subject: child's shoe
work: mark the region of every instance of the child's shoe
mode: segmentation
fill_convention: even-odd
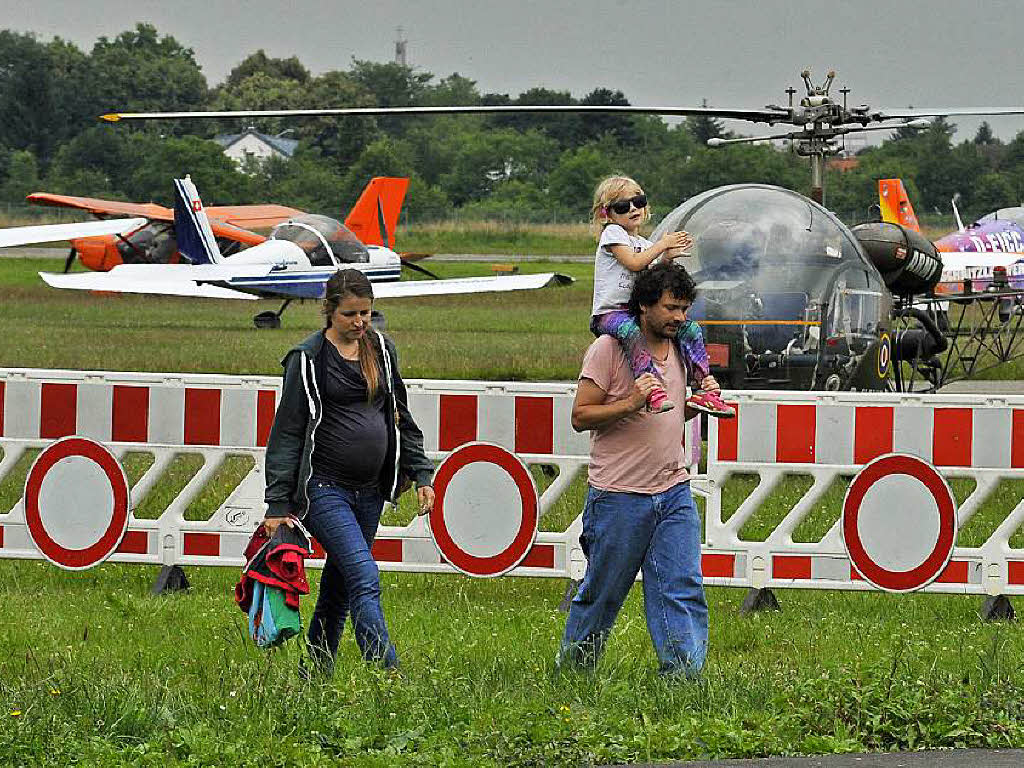
[[[654,389],[648,397],[647,404],[647,411],[655,413],[663,413],[672,410],[675,406],[674,402],[669,399],[665,390],[659,386]]]
[[[686,400],[686,405],[694,410],[720,418],[731,418],[735,417],[735,409],[724,402],[716,392],[696,391]]]

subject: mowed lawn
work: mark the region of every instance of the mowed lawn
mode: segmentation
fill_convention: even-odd
[[[1024,638],[1018,624],[983,624],[978,597],[779,591],[783,612],[743,617],[740,590],[710,589],[711,651],[704,677],[691,683],[659,678],[644,624],[640,589],[633,590],[596,673],[558,673],[552,663],[565,618],[558,609],[567,585],[561,580],[511,578],[476,580],[451,575],[383,574],[384,606],[403,664],[398,676],[364,666],[347,631],[334,680],[305,682],[297,676],[300,642],[270,653],[254,649],[232,597],[235,569],[189,568],[190,593],[151,597],[156,568],[110,564],[81,573],[63,572],[46,563],[0,560],[0,765],[284,766],[289,765],[573,765],[695,758],[967,746],[1024,747]],[[314,304],[290,306],[280,331],[254,331],[250,315],[273,306],[267,302],[196,301],[126,296],[100,297],[48,290],[35,275],[37,269],[60,269],[59,260],[0,260],[0,363],[4,366],[276,374],[282,353],[320,322]],[[527,263],[523,270],[557,269],[580,278],[574,287],[516,294],[381,302],[407,377],[551,380],[574,378],[587,343],[591,285],[588,265]],[[740,535],[762,540],[806,486],[808,478],[794,475],[747,523]],[[973,520],[964,543],[979,543],[1020,499],[1020,489],[1009,487]],[[815,540],[835,521],[844,488],[839,483],[796,533],[799,540]],[[578,479],[544,525],[559,530],[578,512],[583,484]],[[738,477],[727,487],[727,513],[753,489],[752,477]],[[445,276],[489,273],[488,264],[436,264]],[[17,476],[0,483],[0,507],[7,509],[20,492]],[[216,489],[199,500],[187,516],[200,519],[218,505]],[[159,515],[161,500],[146,500],[139,514]],[[130,461],[128,476],[137,480],[146,457]],[[197,469],[184,457],[175,484]],[[388,522],[407,520],[411,509],[404,504]],[[307,621],[314,602],[307,598],[302,609]],[[953,484],[960,499],[972,489]]]

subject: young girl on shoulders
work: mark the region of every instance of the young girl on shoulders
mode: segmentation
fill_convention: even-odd
[[[594,292],[590,330],[596,335],[612,335],[620,342],[635,379],[647,372],[660,378],[637,322],[626,309],[636,274],[658,259],[688,255],[692,240],[687,232],[668,232],[655,243],[639,234],[640,227],[651,217],[648,199],[637,182],[623,175],[604,179],[595,190],[591,221],[601,229],[595,259]],[[732,417],[736,412],[720,398],[718,384],[709,373],[709,362],[699,325],[688,319],[680,328],[676,337],[677,347],[686,361],[694,392],[686,403],[692,409],[720,417]],[[667,396],[663,387],[657,387],[648,398],[648,409],[657,413],[671,410],[675,405]]]

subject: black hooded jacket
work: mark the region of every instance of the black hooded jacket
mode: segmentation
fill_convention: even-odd
[[[319,353],[325,341],[324,330],[312,334],[288,353],[282,361],[284,372],[280,401],[268,441],[265,460],[267,517],[304,516],[308,509],[307,485],[312,472],[311,461],[317,427],[322,415],[322,403],[316,382]],[[382,372],[381,383],[392,407],[384,409],[388,432],[388,443],[378,488],[384,500],[395,501],[403,478],[414,480],[418,487],[431,485],[434,467],[424,453],[422,432],[415,423],[408,408],[406,389],[398,370],[397,355],[393,341],[373,329],[379,367]]]

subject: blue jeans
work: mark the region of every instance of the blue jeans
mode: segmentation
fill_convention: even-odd
[[[398,665],[396,650],[390,641],[381,605],[379,571],[370,551],[383,508],[383,499],[376,488],[351,490],[314,477],[309,483],[309,510],[303,522],[325,550],[327,556],[321,579],[318,597],[308,632],[308,649],[310,657],[323,672],[330,675],[347,614],[351,613],[356,640],[364,658],[390,668]]]
[[[642,569],[644,598],[647,626],[663,672],[696,676],[705,662],[708,639],[708,614],[700,565],[701,526],[688,481],[655,495],[605,491],[590,486],[584,510],[581,543],[588,560],[586,575],[571,603],[558,660],[560,666],[579,665],[594,666],[603,649],[606,639],[638,572]]]

